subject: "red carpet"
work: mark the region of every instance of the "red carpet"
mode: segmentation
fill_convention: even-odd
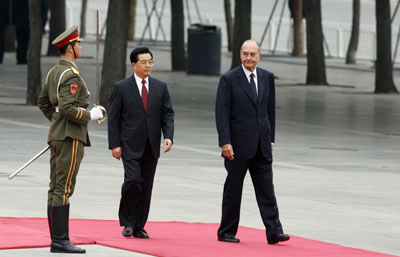
[[[131,238],[124,238],[121,234],[122,229],[117,221],[95,220],[85,220],[75,219],[70,221],[70,229],[71,241],[76,244],[95,244],[158,256],[177,256],[181,257],[190,256],[244,256],[248,257],[259,256],[290,257],[288,256],[315,257],[386,257],[394,255],[389,255],[341,246],[303,238],[292,236],[290,241],[274,245],[267,245],[264,230],[240,227],[237,236],[241,239],[241,243],[237,244],[218,242],[216,238],[216,231],[219,224],[174,222],[147,222],[146,229],[150,236],[150,240]],[[47,220],[43,218],[0,218],[0,249],[34,248],[39,247],[49,247],[50,243]]]

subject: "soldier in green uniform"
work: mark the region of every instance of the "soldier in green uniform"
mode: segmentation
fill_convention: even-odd
[[[79,253],[85,253],[85,250],[73,245],[69,239],[69,198],[73,193],[79,166],[84,154],[84,146],[90,146],[87,125],[89,120],[98,120],[103,118],[103,114],[102,107],[93,107],[90,111],[86,109],[89,104],[89,92],[85,83],[79,72],[75,62],[81,55],[82,46],[81,45],[77,26],[73,26],[57,37],[51,44],[58,46],[61,56],[60,62],[48,72],[45,83],[40,94],[38,101],[38,106],[43,113],[51,122],[48,137],[48,142],[51,151],[50,164],[51,168],[49,189],[48,194],[48,217],[51,240],[52,240],[50,252]]]

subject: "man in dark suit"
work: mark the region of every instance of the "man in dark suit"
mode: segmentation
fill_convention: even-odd
[[[166,83],[149,76],[152,70],[153,62],[153,55],[147,47],[133,49],[130,55],[131,64],[135,72],[132,76],[116,83],[113,88],[110,99],[108,126],[109,147],[112,151],[112,156],[118,160],[122,157],[124,168],[124,181],[122,186],[119,213],[120,226],[125,226],[122,233],[124,237],[150,238],[144,228],[148,216],[154,177],[160,152],[161,130],[164,137],[164,152],[171,151],[174,131],[174,114],[168,90]]]
[[[253,40],[246,40],[241,47],[241,65],[228,72],[221,77],[219,82],[216,101],[216,122],[219,139],[219,146],[221,147],[226,169],[228,174],[224,186],[221,223],[218,232],[218,240],[228,242],[241,242],[236,236],[239,223],[240,211],[243,183],[247,170],[250,172],[263,222],[266,228],[267,241],[270,245],[289,240],[289,235],[283,234],[283,230],[279,219],[278,208],[273,185],[272,164],[272,153],[275,134],[275,92],[274,75],[266,70],[256,67],[261,55],[258,43]]]

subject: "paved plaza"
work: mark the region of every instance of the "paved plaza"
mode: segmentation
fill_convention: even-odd
[[[375,76],[370,61],[348,66],[343,64],[344,60],[327,59],[327,75],[330,86],[305,86],[306,58],[264,55],[258,65],[276,74],[277,114],[276,142],[274,153],[274,180],[281,218],[285,233],[302,237],[400,256],[400,95],[373,95]],[[183,72],[171,72],[169,46],[149,46],[154,52],[155,64],[152,75],[168,83],[175,114],[175,137],[172,152],[161,155],[155,179],[149,221],[177,221],[219,223],[220,219],[223,184],[226,174],[220,154],[215,126],[214,107],[218,76],[188,75]],[[49,152],[41,157],[12,180],[8,180],[7,176],[45,147],[49,123],[36,106],[25,106],[27,71],[26,66],[15,65],[15,53],[6,53],[4,61],[0,66],[0,217],[46,217],[47,191],[49,176]],[[123,172],[122,162],[112,159],[107,140],[107,124],[98,126],[92,121],[89,126],[92,147],[86,149],[77,180],[76,191],[71,199],[71,218],[117,220],[118,210]],[[247,175],[244,187],[240,225],[259,228],[263,227],[250,178]],[[84,57],[76,62],[92,93],[91,102],[95,101],[95,44],[89,39],[83,42]],[[145,256],[125,251],[95,245],[85,246],[88,257],[101,256]],[[46,247],[36,249],[0,250],[0,256],[53,256]],[[42,56],[42,81],[51,66],[57,62],[58,58]],[[230,68],[230,54],[223,51],[221,62],[221,73]],[[400,90],[400,72],[395,69],[394,74],[396,86]],[[136,42],[129,42],[127,55],[136,46]],[[127,57],[127,75],[132,74]],[[216,233],[209,236],[216,239]]]

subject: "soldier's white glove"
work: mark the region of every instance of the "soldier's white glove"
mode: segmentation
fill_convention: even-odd
[[[103,118],[104,117],[103,115],[103,111],[98,107],[93,107],[90,111],[90,116],[91,120],[98,120]]]

